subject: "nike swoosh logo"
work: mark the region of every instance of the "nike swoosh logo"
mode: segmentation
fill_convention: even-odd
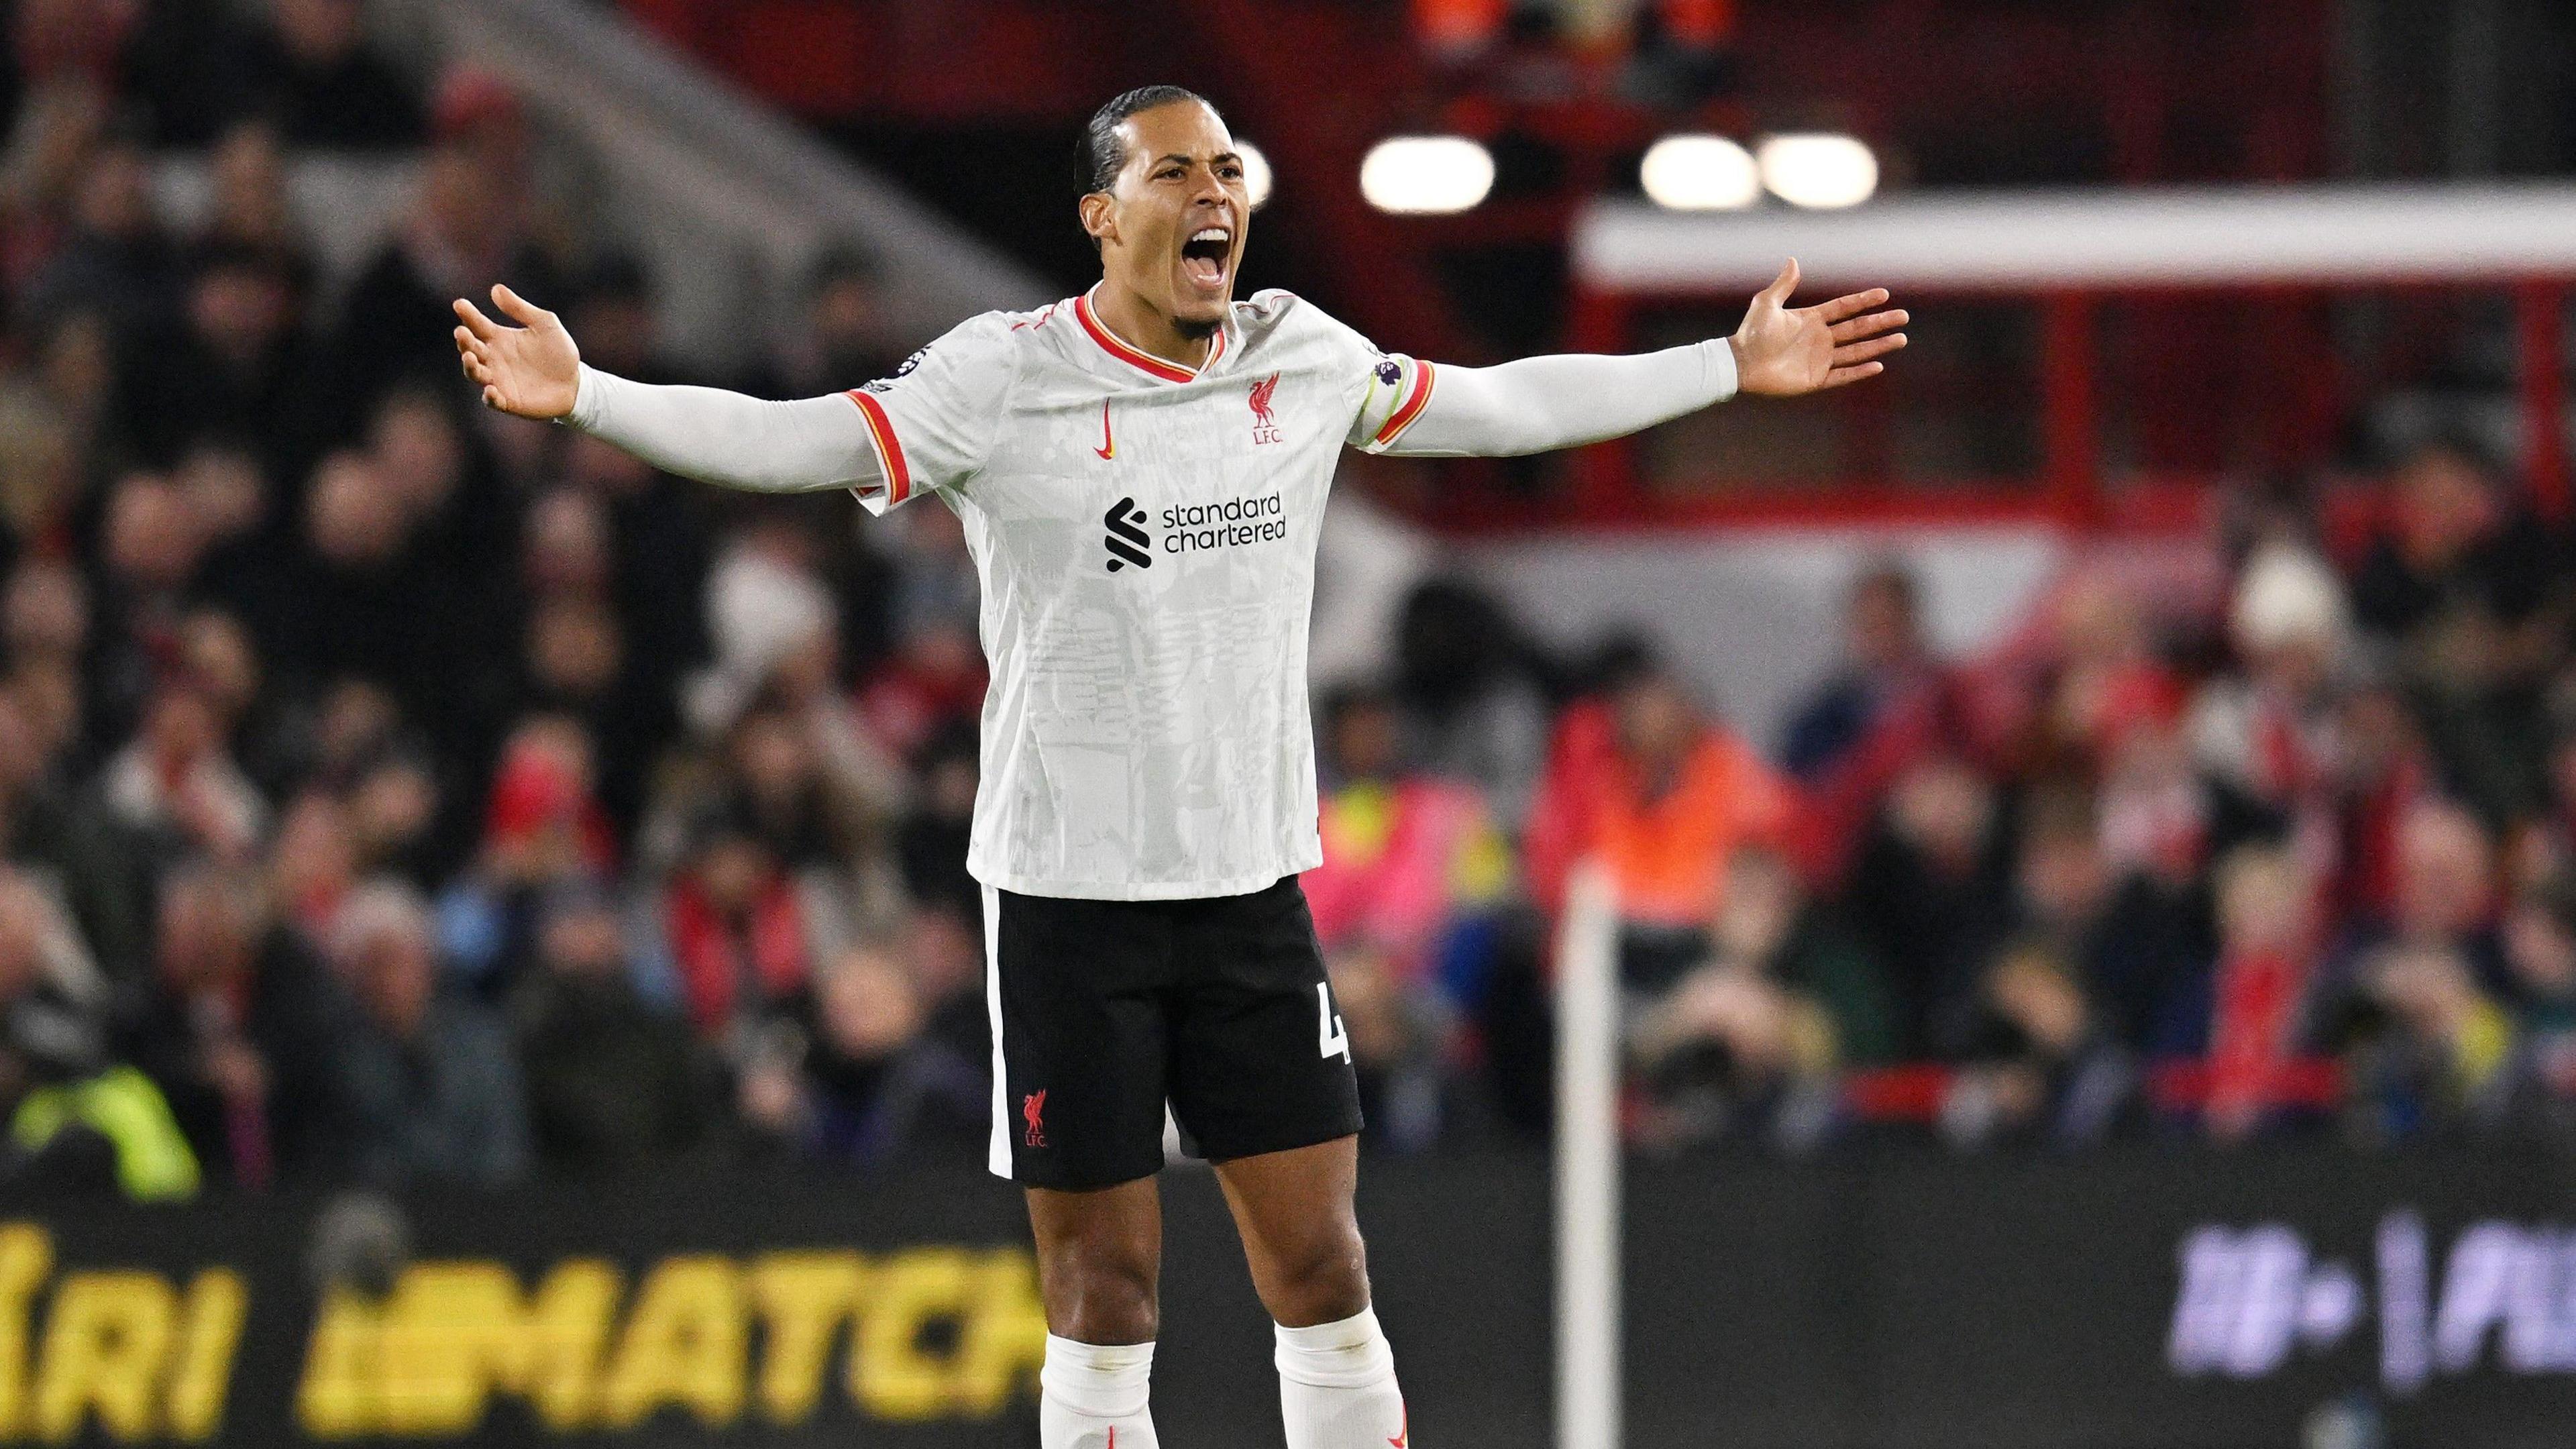
[[[1391,1437],[1388,1442],[1396,1449],[1406,1449],[1409,1436],[1409,1407],[1400,1405],[1400,1427],[1398,1435]]]
[[[1095,450],[1096,455],[1105,460],[1114,458],[1114,440],[1111,433],[1108,402],[1105,398],[1102,405],[1103,444]]]

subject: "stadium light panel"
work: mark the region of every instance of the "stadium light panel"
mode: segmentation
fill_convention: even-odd
[[[1774,135],[1760,143],[1757,157],[1763,185],[1783,200],[1802,208],[1829,209],[1858,205],[1873,196],[1878,182],[1878,164],[1872,149],[1855,137],[1828,133]]]
[[[1640,185],[1650,200],[1669,210],[1732,210],[1750,206],[1759,200],[1762,189],[1761,173],[1753,155],[1737,142],[1719,135],[1679,134],[1662,137],[1645,153],[1640,166]]]
[[[1273,184],[1273,170],[1264,153],[1250,142],[1237,137],[1235,141],[1235,149],[1243,167],[1245,186],[1250,206],[1255,209],[1262,207],[1270,197]]]
[[[1402,214],[1454,214],[1472,209],[1486,197],[1494,181],[1495,167],[1491,154],[1479,142],[1459,136],[1400,136],[1381,141],[1365,156],[1359,181],[1364,198],[1380,211]]]

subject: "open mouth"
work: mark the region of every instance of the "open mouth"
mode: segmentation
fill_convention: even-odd
[[[1233,233],[1225,227],[1209,226],[1201,229],[1188,238],[1181,249],[1182,270],[1189,280],[1201,287],[1213,290],[1222,287],[1233,244]]]

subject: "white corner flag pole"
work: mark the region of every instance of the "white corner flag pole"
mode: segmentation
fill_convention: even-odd
[[[1618,1105],[1620,1070],[1615,893],[1609,873],[1598,861],[1586,861],[1572,875],[1557,951],[1556,1112],[1556,1397],[1558,1449],[1618,1449],[1622,1441],[1621,1292],[1621,1198]]]

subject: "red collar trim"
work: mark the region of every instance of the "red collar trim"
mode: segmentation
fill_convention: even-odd
[[[1220,329],[1213,339],[1207,360],[1198,371],[1194,372],[1135,348],[1120,338],[1098,319],[1090,305],[1087,293],[1075,298],[1074,311],[1084,330],[1100,348],[1119,360],[1160,380],[1171,382],[1189,382],[1197,379],[1221,357],[1226,345],[1224,329]]]

